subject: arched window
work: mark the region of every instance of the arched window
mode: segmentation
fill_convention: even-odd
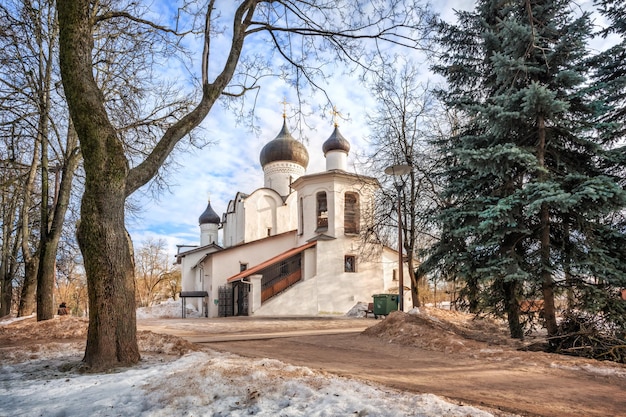
[[[317,211],[316,209],[317,217],[317,227],[316,231],[320,231],[327,230],[328,226],[328,216],[327,197],[326,192],[319,192],[316,194],[317,206]]]
[[[345,201],[344,206],[344,234],[355,234],[359,233],[359,225],[360,221],[359,216],[359,197],[357,193],[351,192],[346,192],[344,198]]]

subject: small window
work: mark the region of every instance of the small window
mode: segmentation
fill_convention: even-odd
[[[346,234],[355,234],[359,233],[359,204],[358,193],[348,192],[344,196],[344,228]]]
[[[397,273],[397,269],[393,269],[393,272],[392,281],[397,281],[398,279]]]
[[[285,261],[281,261],[280,264],[279,269],[280,267],[280,277],[283,277],[288,275],[289,273],[288,263]]]
[[[248,269],[248,264],[244,263],[240,263],[240,272],[244,271]]]
[[[316,194],[317,204],[317,230],[319,231],[323,230],[327,230],[328,226],[328,216],[327,199],[326,192],[320,192]]]
[[[345,272],[356,272],[356,257],[352,255],[346,255],[344,260],[345,266]]]

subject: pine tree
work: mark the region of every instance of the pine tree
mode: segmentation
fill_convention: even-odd
[[[603,97],[608,108],[602,120],[606,141],[613,144],[618,140],[624,140],[626,133],[626,11],[622,0],[596,0],[595,4],[598,6],[599,10],[609,21],[611,25],[601,30],[600,35],[605,38],[612,35],[620,37],[621,41],[613,45],[590,59],[590,63],[595,69],[596,88]]]
[[[441,93],[445,102],[465,115],[466,122],[459,134],[439,145],[451,161],[442,173],[448,183],[444,197],[454,202],[439,214],[442,230],[454,240],[457,253],[447,253],[447,260],[465,265],[455,267],[457,271],[465,271],[464,279],[478,279],[481,301],[494,311],[507,313],[512,337],[524,337],[519,315],[519,300],[540,295],[543,299],[546,328],[551,335],[557,332],[555,297],[560,289],[576,282],[603,281],[616,285],[621,256],[608,242],[599,242],[601,234],[614,244],[624,237],[607,219],[624,208],[625,196],[616,176],[606,167],[613,166],[597,137],[595,123],[602,108],[586,93],[588,73],[586,44],[592,33],[589,15],[575,16],[566,0],[496,2],[480,0],[474,12],[460,13],[458,26],[441,24],[442,64],[434,69],[447,78],[449,90]],[[448,243],[444,241],[431,251],[441,257]]]

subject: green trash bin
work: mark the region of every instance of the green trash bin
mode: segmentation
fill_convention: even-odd
[[[376,294],[372,296],[374,301],[373,312],[376,318],[378,315],[384,316],[388,315],[392,311],[398,310],[398,294]]]

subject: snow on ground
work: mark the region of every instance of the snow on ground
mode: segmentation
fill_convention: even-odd
[[[136,366],[101,374],[85,374],[81,370],[86,324],[85,319],[63,317],[38,323],[31,317],[21,321],[13,319],[0,322],[0,334],[6,346],[0,346],[0,416],[43,416],[50,417],[73,416],[232,416],[388,416],[443,416],[484,417],[493,415],[477,408],[454,404],[430,394],[418,395],[372,384],[330,375],[268,359],[254,360],[198,347],[180,339],[140,331],[138,337],[143,360]],[[175,316],[180,313],[181,303],[169,302],[158,308],[138,310],[138,318]],[[10,329],[18,325],[19,337],[11,340]],[[45,343],[37,342],[53,333],[60,337]],[[19,340],[29,340],[28,344],[20,344]]]
[[[174,300],[170,299],[157,305],[146,307],[137,308],[137,319],[162,318],[180,318],[182,315],[182,305],[180,300]],[[201,317],[201,314],[192,303],[186,304],[186,317]]]

